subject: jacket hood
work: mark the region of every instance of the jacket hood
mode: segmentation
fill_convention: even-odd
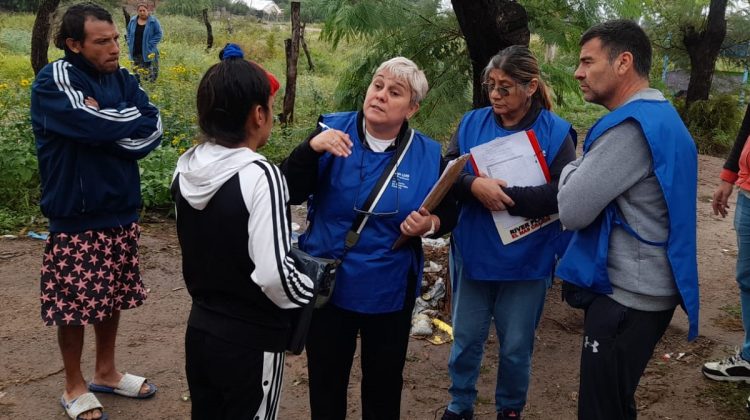
[[[179,189],[181,194],[192,207],[198,210],[204,209],[213,196],[221,187],[224,183],[241,170],[257,160],[265,160],[263,156],[245,147],[229,148],[213,143],[206,142],[190,149],[179,158],[173,179],[179,175]]]

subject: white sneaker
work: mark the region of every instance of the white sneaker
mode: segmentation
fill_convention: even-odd
[[[739,353],[726,359],[716,362],[708,362],[703,365],[702,372],[707,378],[714,380],[736,382],[743,381],[750,384],[750,363],[742,358]]]

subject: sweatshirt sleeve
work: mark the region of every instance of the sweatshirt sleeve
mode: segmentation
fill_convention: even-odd
[[[111,144],[116,154],[129,159],[140,159],[160,145],[163,134],[163,130],[161,117],[158,108],[150,102],[148,96],[141,88],[136,78],[129,74],[125,77],[130,85],[128,90],[132,95],[128,102],[134,104],[141,114],[141,118],[142,122],[148,122],[138,128],[138,130],[132,137],[119,139]]]
[[[559,191],[557,195],[560,219],[564,227],[571,230],[580,230],[591,224],[607,205],[648,175],[653,171],[651,153],[647,142],[638,124],[633,121],[627,121],[610,129],[597,139],[585,155],[569,164],[564,168],[560,177]]]
[[[296,205],[305,202],[311,194],[315,193],[318,182],[318,170],[319,160],[323,153],[319,153],[313,150],[309,144],[310,140],[322,131],[320,128],[316,128],[303,142],[299,144],[281,164],[281,169],[288,183],[291,200],[291,204]]]
[[[291,247],[289,214],[287,210],[288,194],[285,181],[278,167],[265,161],[256,161],[254,165],[240,172],[240,183],[245,203],[249,213],[248,228],[248,250],[250,258],[256,266],[251,276],[252,281],[258,285],[266,296],[280,308],[285,309],[300,307],[310,302],[313,297],[313,283],[311,279],[297,270],[289,253]],[[255,170],[255,176],[250,172]],[[257,171],[262,172],[258,176]]]
[[[116,144],[110,145],[124,153],[137,156],[158,146],[162,133],[161,121],[158,109],[154,105],[149,103],[146,94],[139,87],[134,77],[128,74],[124,76],[125,90],[132,93],[116,106],[99,109],[85,105],[84,101],[87,96],[96,97],[87,88],[80,72],[75,70],[71,64],[63,60],[58,60],[44,68],[36,78],[32,91],[31,105],[33,129],[44,137],[56,135],[60,138],[93,145]],[[122,69],[117,71],[128,72]]]
[[[507,187],[503,188],[504,192],[515,202],[514,206],[508,208],[508,213],[515,216],[520,216],[528,218],[540,217],[557,213],[558,211],[557,199],[558,185],[561,173],[563,169],[567,164],[575,159],[575,146],[573,142],[572,137],[568,134],[554,159],[549,167],[550,177],[550,182],[539,186],[521,187]]]
[[[748,105],[748,109],[745,114],[733,146],[724,164],[720,177],[722,180],[733,184],[738,178],[739,168],[739,159],[747,141],[750,136],[750,105]]]

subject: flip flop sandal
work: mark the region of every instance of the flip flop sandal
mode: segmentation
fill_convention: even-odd
[[[100,385],[89,382],[88,389],[93,392],[115,394],[137,399],[143,399],[152,397],[156,393],[157,389],[155,385],[148,383],[146,378],[131,374],[125,373],[116,388],[103,385]],[[144,382],[149,388],[145,394],[140,392]]]
[[[74,420],[81,420],[80,415],[87,412],[97,409],[101,410],[101,416],[98,420],[108,420],[108,415],[103,412],[103,407],[94,394],[90,392],[87,392],[74,399],[69,402],[65,400],[64,396],[60,398],[60,403],[69,417]]]

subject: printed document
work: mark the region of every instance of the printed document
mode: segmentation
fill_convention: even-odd
[[[533,130],[529,130],[498,138],[470,149],[475,172],[485,174],[488,178],[505,180],[509,187],[518,186],[522,187],[542,185],[549,182],[550,176],[543,153],[539,145]],[[535,219],[528,219],[523,217],[510,215],[507,211],[492,211],[493,219],[503,244],[508,244],[529,235],[559,218],[557,214]]]

